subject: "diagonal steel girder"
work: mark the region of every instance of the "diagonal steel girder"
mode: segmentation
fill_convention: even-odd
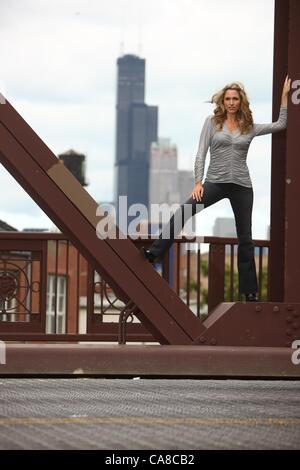
[[[163,344],[189,344],[205,330],[200,321],[154,269],[143,258],[130,239],[98,239],[96,232],[96,226],[100,219],[96,217],[97,204],[87,192],[17,112],[8,101],[0,105],[0,161],[42,209],[64,233],[68,235],[77,248],[103,277],[125,303],[132,300],[139,310],[138,316],[155,338]]]

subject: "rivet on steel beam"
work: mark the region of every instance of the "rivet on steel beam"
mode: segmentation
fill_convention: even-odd
[[[287,329],[286,331],[286,335],[289,336],[293,335],[292,334],[292,330],[291,329]]]
[[[200,343],[205,343],[206,341],[207,340],[203,337],[200,338]]]
[[[280,310],[278,306],[274,306],[273,308],[273,312],[279,312]]]
[[[299,312],[298,311],[294,311],[293,314],[293,316],[297,318],[298,316],[299,318]]]
[[[292,326],[294,330],[295,329],[298,329],[299,326],[297,322],[294,322]]]
[[[286,307],[288,311],[289,311],[293,310],[293,306],[291,305],[289,305]]]
[[[216,339],[212,338],[211,341],[211,345],[216,345],[217,343]]]
[[[262,307],[258,305],[259,306],[255,306],[255,310],[256,312],[260,312],[262,309]]]
[[[286,322],[289,323],[291,323],[293,320],[291,316],[287,316],[286,318]]]

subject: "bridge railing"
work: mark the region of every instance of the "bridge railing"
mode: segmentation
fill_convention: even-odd
[[[15,341],[97,341],[114,342],[119,340],[119,315],[124,306],[123,302],[118,299],[111,288],[78,251],[64,234],[43,232],[0,232],[0,339]],[[162,263],[153,266],[196,315],[202,320],[221,302],[226,301],[233,302],[241,300],[238,293],[237,258],[237,238],[203,237],[203,243],[195,243],[184,238],[176,241]],[[255,253],[259,287],[259,299],[266,302],[269,298],[269,281],[268,277],[269,255],[269,242],[264,240],[255,240]],[[127,342],[150,342],[155,340],[133,315],[128,320],[126,331]],[[137,247],[151,244],[152,239],[143,240],[134,240]]]

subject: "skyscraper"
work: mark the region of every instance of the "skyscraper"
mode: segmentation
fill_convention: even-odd
[[[118,58],[117,64],[118,69],[117,88],[116,123],[116,150],[115,165],[114,198],[116,204],[117,214],[118,212],[118,197],[126,194],[128,206],[137,203],[144,203],[148,208],[149,178],[149,159],[151,143],[157,141],[158,113],[158,107],[145,105],[145,60],[134,55],[128,54]]]
[[[178,163],[177,146],[171,143],[170,138],[159,138],[158,142],[152,143],[150,157],[150,173],[149,204],[161,204],[163,203],[171,205],[177,203],[182,204],[187,200],[194,186],[194,175],[192,171],[178,169]]]

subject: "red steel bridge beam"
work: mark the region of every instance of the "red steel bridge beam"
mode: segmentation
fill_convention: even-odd
[[[272,143],[271,198],[271,239],[270,262],[270,300],[280,302],[300,302],[300,293],[299,282],[300,276],[299,221],[300,183],[299,133],[300,128],[300,0],[275,0],[274,49],[273,108],[273,121],[277,118],[279,109],[281,88],[287,72],[292,80],[292,87],[289,98],[288,109],[288,126],[286,132],[273,134]]]

